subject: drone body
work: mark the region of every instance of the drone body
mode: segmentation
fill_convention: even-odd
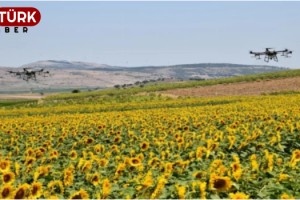
[[[290,57],[287,55],[292,54],[292,51],[287,49],[282,50],[278,51],[272,50],[272,48],[265,48],[267,49],[263,52],[255,52],[251,51],[248,53],[255,55],[253,56],[257,59],[260,59],[260,56],[265,56],[264,59],[265,62],[269,62],[269,60],[273,60],[277,62],[278,62],[277,54],[280,53],[281,53],[281,56]]]
[[[26,81],[29,81],[31,79],[35,81],[37,81],[37,75],[43,75],[43,77],[47,77],[45,76],[50,75],[49,71],[44,71],[44,69],[36,70],[32,70],[28,68],[23,68],[23,71],[18,71],[16,72],[12,71],[8,71],[9,73],[14,75],[15,76],[19,78],[21,78]]]

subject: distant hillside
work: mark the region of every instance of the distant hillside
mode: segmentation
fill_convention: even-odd
[[[35,92],[66,91],[71,90],[76,88],[81,89],[100,89],[110,87],[117,85],[129,84],[133,84],[144,81],[150,81],[154,82],[158,80],[170,81],[187,80],[209,79],[229,77],[250,74],[279,71],[285,69],[272,66],[254,65],[245,65],[222,63],[213,63],[187,64],[168,66],[125,67],[112,66],[101,64],[82,62],[59,61],[53,60],[48,60],[44,61],[40,61],[24,65],[18,68],[0,68],[0,93]],[[10,75],[6,70],[19,71],[24,67],[29,68],[38,69],[42,68],[49,71],[52,76],[44,78],[39,77],[37,82],[33,81],[26,82]]]

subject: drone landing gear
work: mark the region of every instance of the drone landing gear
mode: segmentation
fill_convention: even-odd
[[[267,56],[265,56],[264,60],[265,62],[269,62],[269,57]]]

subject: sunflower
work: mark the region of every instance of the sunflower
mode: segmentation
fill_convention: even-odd
[[[278,166],[282,165],[283,163],[283,159],[281,158],[277,158],[276,163]]]
[[[148,150],[150,146],[149,142],[142,142],[140,145],[141,150],[143,151],[147,151]]]
[[[142,184],[144,187],[145,188],[151,187],[153,184],[152,172],[150,170],[146,175],[146,176],[143,182],[142,183]]]
[[[268,165],[268,170],[271,171],[273,170],[274,162],[274,158],[273,160],[274,156],[274,155],[270,153],[267,157]]]
[[[289,200],[296,199],[294,197],[285,193],[283,193],[280,197],[280,199],[291,199]]]
[[[42,147],[40,147],[39,150],[43,153],[47,152],[46,151],[46,149]]]
[[[142,164],[141,159],[138,157],[133,157],[135,158],[131,158],[129,162],[130,165],[134,167],[136,167]]]
[[[143,161],[145,157],[143,153],[141,153],[137,155],[138,158],[142,161]]]
[[[239,162],[235,162],[231,164],[232,171],[233,177],[236,179],[234,180],[239,180],[242,174],[242,168]]]
[[[231,199],[249,199],[249,195],[244,194],[246,193],[239,192],[235,192],[237,193],[229,193],[230,200]]]
[[[201,199],[206,199],[206,189],[207,183],[205,182],[200,182],[199,184],[201,195]]]
[[[88,194],[84,189],[80,189],[80,190],[74,193],[70,196],[70,199],[89,199],[89,195]]]
[[[196,157],[198,160],[202,159],[203,156],[205,151],[206,151],[206,148],[202,146],[201,146],[197,148],[196,153]]]
[[[298,150],[294,150],[292,154],[292,157],[294,157],[294,159],[300,160],[300,149],[296,149]]]
[[[109,180],[109,179],[106,178],[103,182],[102,187],[102,194],[103,194],[102,198],[105,199],[109,194],[111,190],[111,184]]]
[[[59,156],[59,154],[57,150],[52,150],[54,151],[50,152],[50,159],[53,160],[57,159]]]
[[[205,177],[205,175],[203,171],[198,171],[194,173],[193,172],[193,176],[197,179],[203,179],[201,178]]]
[[[296,163],[300,161],[300,150],[298,149],[294,150],[292,153],[292,157],[290,162],[290,166],[293,168],[298,164]]]
[[[78,162],[77,167],[79,169],[81,169],[85,162],[84,158],[80,158]]]
[[[118,178],[125,169],[126,168],[126,164],[124,163],[119,163],[116,170],[115,174],[116,178],[117,176]]]
[[[117,136],[115,137],[113,142],[117,144],[121,142],[121,140],[122,140],[120,136]]]
[[[3,199],[12,199],[13,197],[13,192],[14,188],[9,184],[5,184],[0,190],[0,198]]]
[[[119,149],[117,145],[112,145],[112,147],[111,147],[113,152],[114,152],[118,153],[119,151]]]
[[[34,178],[35,182],[39,177],[47,176],[49,173],[51,166],[39,166],[35,172],[34,173]]]
[[[2,181],[7,184],[9,183],[13,183],[15,179],[15,174],[12,172],[3,172],[2,177]]]
[[[235,172],[241,170],[242,168],[239,162],[235,162],[231,164],[232,171]]]
[[[35,182],[31,184],[31,198],[34,199],[39,198],[42,194],[42,184],[39,182]]]
[[[149,165],[153,167],[155,167],[159,165],[161,161],[160,160],[159,158],[155,157],[153,158],[148,161],[148,165]]]
[[[279,176],[279,180],[278,181],[280,182],[288,179],[289,177],[289,175],[288,174],[280,173]]]
[[[29,197],[30,193],[30,186],[26,183],[21,185],[15,190],[15,191],[13,195],[13,199],[24,199]]]
[[[81,169],[81,171],[85,173],[91,170],[92,168],[92,161],[88,160],[86,161],[85,161]]]
[[[102,167],[103,167],[107,166],[108,162],[108,160],[104,158],[100,158],[102,159],[97,160],[97,163]]]
[[[215,175],[217,174],[211,174],[209,184],[210,184],[210,188],[211,190],[215,190],[219,192],[222,191],[227,191],[231,188],[232,184],[231,180],[229,177],[219,176]]]
[[[173,169],[173,163],[171,162],[166,162],[164,165],[164,172],[168,174],[171,173],[172,173]]]
[[[184,144],[184,142],[185,142],[183,137],[178,137],[176,140],[178,145],[180,145],[180,146]]]
[[[47,198],[50,199],[61,199],[55,195],[51,195]]]
[[[92,138],[88,138],[86,139],[85,140],[85,144],[90,144],[94,142],[94,139]]]
[[[34,157],[28,156],[27,158],[26,156],[25,163],[25,164],[27,167],[32,165],[36,160],[36,158]]]
[[[51,194],[64,194],[64,188],[62,183],[63,182],[59,180],[56,180],[49,182],[48,185],[49,190]]]
[[[95,186],[99,185],[100,181],[100,175],[97,173],[95,173],[91,175],[89,180],[90,180],[91,183]]]
[[[259,169],[259,165],[257,161],[257,156],[254,154],[253,153],[250,157],[251,164],[252,170],[253,171],[258,171]]]
[[[77,152],[74,150],[72,150],[69,154],[69,156],[71,160],[75,160],[77,157]]]
[[[25,155],[31,157],[32,156],[33,157],[35,152],[30,146],[27,150],[26,148]]]
[[[103,153],[105,151],[105,147],[103,145],[99,144],[98,144],[94,146],[94,151],[97,153]]]
[[[94,149],[95,153],[100,153],[101,151],[101,146],[102,145],[98,144],[94,146]]]
[[[10,161],[6,160],[0,160],[0,171],[3,172],[11,170],[10,169]]]
[[[73,170],[72,170],[68,168],[64,170],[64,179],[63,181],[65,186],[69,186],[73,184],[74,177],[73,172]]]
[[[184,186],[179,185],[175,185],[175,187],[176,187],[179,199],[185,199],[186,187]]]
[[[158,181],[155,189],[151,195],[151,197],[149,198],[153,199],[158,198],[164,188],[166,183],[167,183],[167,181],[164,176],[162,176],[158,178]]]

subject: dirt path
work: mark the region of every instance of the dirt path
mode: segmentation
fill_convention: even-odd
[[[210,86],[203,86],[195,88],[175,89],[162,92],[160,93],[176,96],[193,96],[197,97],[214,96],[226,96],[249,95],[255,95],[266,94],[274,92],[293,91],[300,91],[300,77],[292,77],[294,78],[289,78],[269,80],[250,82],[235,83]]]

